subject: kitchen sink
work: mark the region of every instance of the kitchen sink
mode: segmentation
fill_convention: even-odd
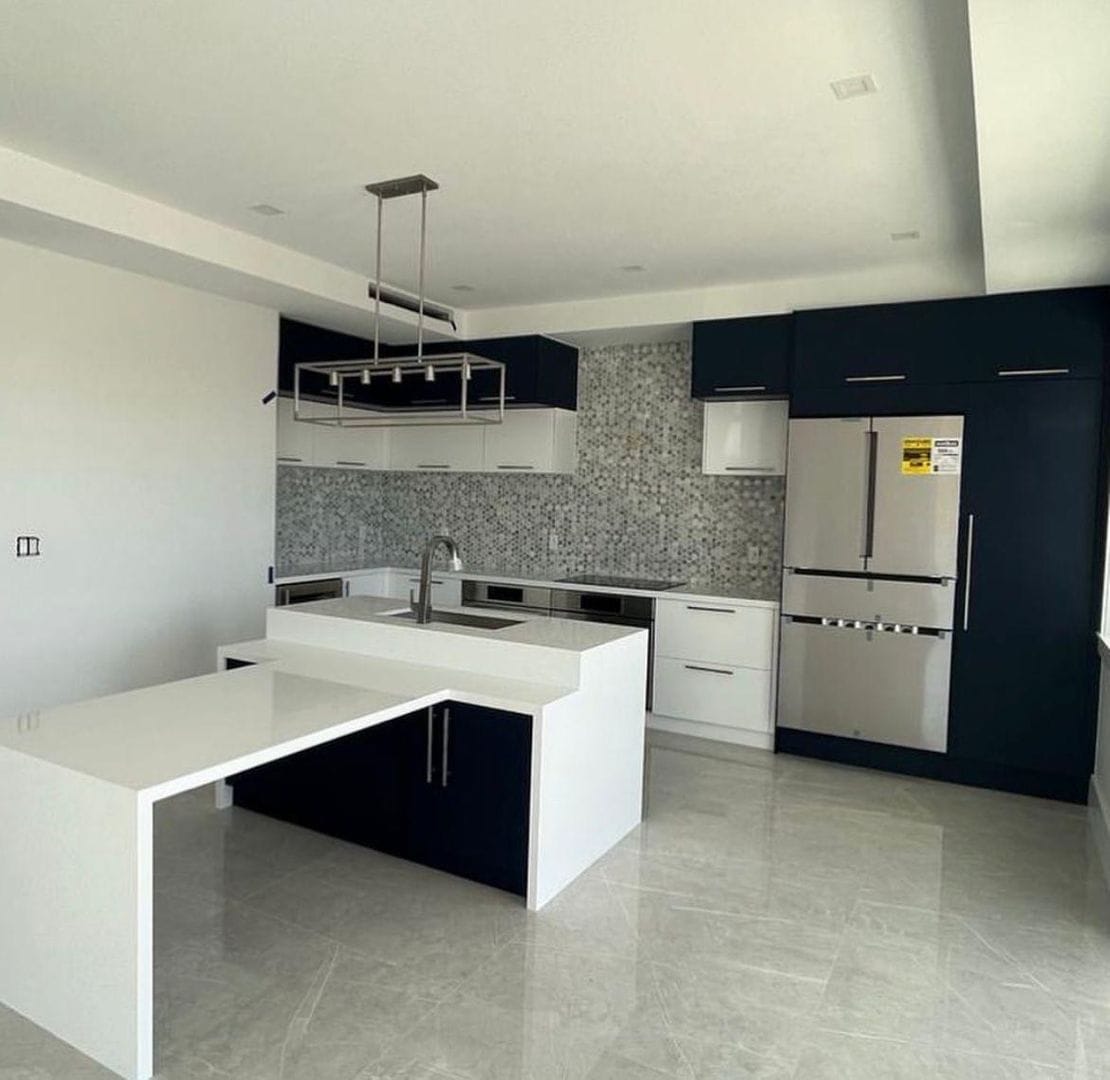
[[[465,613],[433,610],[430,623],[424,625],[445,624],[467,626],[475,628],[492,630],[501,629],[520,624],[524,620],[517,620]],[[415,621],[415,612],[410,610],[396,613],[387,617]]]

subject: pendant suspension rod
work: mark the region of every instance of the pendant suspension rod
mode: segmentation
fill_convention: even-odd
[[[374,306],[374,344],[373,361],[376,366],[379,362],[380,348],[380,303],[382,272],[382,219],[383,197],[380,192],[376,194],[377,202],[376,266]]]
[[[419,298],[417,334],[417,358],[423,358],[423,334],[425,291],[426,230],[427,220],[427,187],[421,187],[421,218],[418,289]]]

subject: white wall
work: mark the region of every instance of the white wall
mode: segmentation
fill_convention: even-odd
[[[218,644],[261,634],[271,590],[265,580],[273,549],[274,465],[274,406],[260,403],[275,381],[278,313],[0,239],[0,716],[212,670]],[[22,532],[42,536],[42,557],[15,559],[15,537]]]

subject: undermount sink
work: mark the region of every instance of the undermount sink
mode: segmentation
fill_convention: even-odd
[[[496,630],[518,625],[524,621],[472,614],[433,610],[429,626],[438,623],[465,626],[482,629]],[[387,617],[415,621],[415,612],[410,610],[392,614]]]

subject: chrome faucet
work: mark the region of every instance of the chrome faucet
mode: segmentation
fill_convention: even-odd
[[[432,612],[431,597],[431,563],[437,548],[443,546],[450,560],[450,569],[454,571],[462,571],[463,564],[454,540],[448,535],[438,534],[431,537],[425,547],[421,562],[419,586],[419,596],[414,600],[412,591],[410,588],[410,607],[414,613],[416,623],[425,624],[431,621]]]

